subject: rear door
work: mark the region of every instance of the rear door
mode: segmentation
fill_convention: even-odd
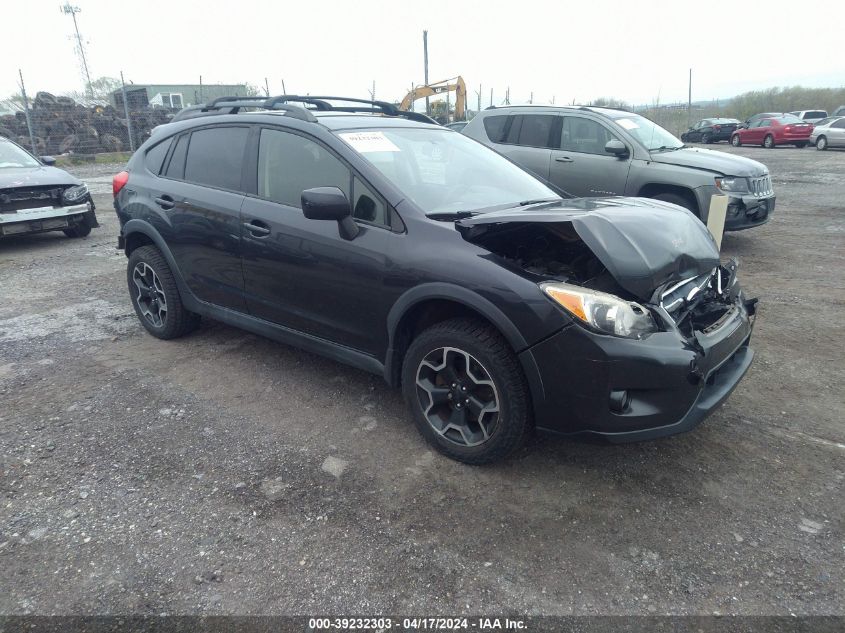
[[[631,163],[631,149],[629,145],[628,157],[619,158],[605,151],[605,144],[611,139],[621,140],[604,124],[586,117],[566,114],[563,118],[558,148],[551,152],[550,181],[573,195],[586,197],[612,195],[624,195]]]
[[[168,218],[165,239],[189,288],[200,300],[240,311],[246,310],[243,294],[243,277],[241,268],[240,211],[244,198],[242,180],[244,157],[250,127],[233,125],[201,128],[180,135],[171,150],[158,183],[155,202]]]
[[[559,137],[561,116],[555,113],[547,114],[520,114],[494,115],[484,118],[485,130],[495,149],[544,181],[548,181],[551,150]]]
[[[845,146],[845,119],[839,119],[831,124],[828,129],[828,141],[830,145],[841,146]]]
[[[386,344],[385,323],[394,292],[385,281],[393,254],[405,237],[390,229],[390,211],[385,201],[336,154],[314,138],[289,130],[266,127],[258,129],[250,144],[252,157],[254,190],[245,200],[242,212],[243,232],[243,268],[248,309],[253,316],[317,337],[372,354],[380,353]],[[337,222],[305,219],[301,209],[301,191],[322,185],[339,187],[350,200],[360,232],[353,241],[340,238]]]

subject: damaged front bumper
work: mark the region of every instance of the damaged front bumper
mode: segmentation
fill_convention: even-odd
[[[775,196],[760,198],[751,195],[739,197],[730,197],[725,222],[725,230],[736,231],[761,225],[769,221],[775,209]]]
[[[22,209],[15,212],[8,212],[0,213],[0,236],[5,236],[65,229],[70,228],[82,223],[88,223],[92,228],[98,226],[94,210],[93,202],[89,200],[78,204],[58,207],[50,206]]]
[[[570,326],[523,352],[522,362],[536,365],[543,385],[534,385],[535,420],[539,429],[561,433],[595,433],[615,442],[646,440],[688,431],[701,422],[728,397],[750,367],[755,352],[749,347],[756,301],[746,301],[737,289],[732,303],[717,322],[689,336],[672,326],[639,340],[597,334],[577,325]]]

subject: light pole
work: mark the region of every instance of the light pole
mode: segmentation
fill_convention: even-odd
[[[89,98],[93,98],[93,91],[83,43],[78,27],[76,18],[76,14],[81,12],[81,8],[71,5],[68,1],[59,8],[63,13],[72,17],[75,31],[75,35],[77,42],[77,48],[82,64],[86,79],[86,92]]]

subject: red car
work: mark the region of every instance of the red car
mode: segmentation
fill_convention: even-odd
[[[807,145],[814,126],[793,115],[784,114],[764,118],[754,121],[749,126],[737,129],[731,136],[731,144],[736,147],[744,144],[759,145],[768,148],[773,148],[778,145],[792,144],[801,149]]]

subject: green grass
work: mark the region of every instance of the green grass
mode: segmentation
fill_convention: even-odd
[[[112,152],[108,153],[88,154],[81,154],[61,156],[56,158],[56,166],[60,167],[90,163],[98,164],[115,163],[124,163],[128,161],[133,153],[130,152]]]

